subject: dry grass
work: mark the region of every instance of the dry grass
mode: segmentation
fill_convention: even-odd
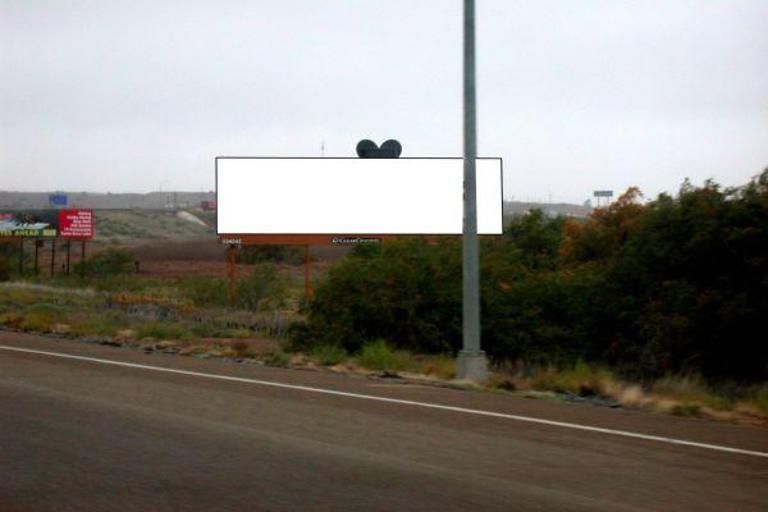
[[[750,391],[750,395],[743,405],[754,408],[757,412],[768,416],[768,382],[761,385],[753,386]]]
[[[521,365],[515,369],[496,376],[492,380],[491,385],[508,390],[535,391],[549,391],[559,393],[568,393],[583,396],[613,396],[620,392],[620,383],[608,369],[579,361],[571,368],[559,369],[553,366],[539,367],[528,367]]]
[[[349,356],[342,348],[335,345],[318,345],[309,350],[306,354],[297,354],[300,358],[293,363],[298,366],[321,366],[330,367],[336,371],[341,371],[355,373],[369,373],[371,370],[377,372],[400,373],[411,378],[427,378],[449,381],[455,379],[456,373],[455,358],[447,355],[415,355],[405,350],[396,349],[384,340],[378,340],[364,345],[360,353],[355,356]]]
[[[608,369],[580,362],[571,368],[559,369],[552,367],[525,368],[494,374],[488,385],[492,389],[523,392],[527,397],[532,393],[567,393],[583,396],[597,396],[613,399],[622,406],[681,416],[705,417],[719,420],[744,422],[768,425],[768,384],[754,386],[741,393],[738,400],[710,387],[701,379],[695,376],[667,376],[646,387],[620,379]]]
[[[652,406],[654,402],[653,398],[649,397],[642,387],[636,384],[629,384],[615,383],[611,390],[610,396],[614,397],[621,405],[633,408],[647,408]]]
[[[699,378],[695,376],[667,376],[655,382],[650,390],[653,395],[661,397],[684,404],[698,405],[701,408],[706,408],[717,411],[730,411],[734,409],[735,404],[734,400],[721,394],[715,392]]]
[[[54,326],[65,323],[66,319],[64,314],[59,307],[45,303],[39,303],[27,307],[20,310],[7,312],[0,314],[0,323],[12,328],[19,329],[26,331],[46,333],[50,332],[54,332]]]
[[[190,344],[180,349],[179,354],[181,355],[194,356],[210,352],[212,346],[206,345],[194,344]]]
[[[424,358],[419,362],[419,366],[416,371],[420,374],[444,380],[452,380],[456,378],[456,372],[457,374],[455,358],[444,355],[440,355],[436,356],[428,356]]]

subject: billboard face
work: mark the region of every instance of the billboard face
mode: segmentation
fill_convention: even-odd
[[[44,237],[51,238],[57,236],[57,223],[56,212],[53,210],[40,210],[34,211],[7,213],[0,214],[0,237]]]
[[[217,231],[219,235],[252,234],[276,235],[299,234],[371,235],[403,234],[420,235],[458,235],[462,233],[463,213],[463,160],[459,158],[409,158],[387,159],[327,158],[258,158],[218,157],[216,161],[217,203]],[[502,234],[502,164],[499,158],[477,159],[477,194],[478,234]]]
[[[60,236],[65,238],[88,239],[92,238],[94,234],[93,225],[93,211],[89,209],[68,209],[59,211],[59,232]]]

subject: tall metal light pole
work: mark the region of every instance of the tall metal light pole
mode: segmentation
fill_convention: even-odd
[[[464,0],[464,28],[463,33],[464,45],[463,68],[464,168],[464,208],[463,231],[463,348],[459,354],[457,362],[458,378],[478,382],[484,381],[487,377],[487,359],[481,348],[480,335],[479,261],[477,233],[476,168],[477,146],[476,123],[475,55],[475,0]]]

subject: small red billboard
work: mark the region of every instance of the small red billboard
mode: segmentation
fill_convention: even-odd
[[[93,210],[89,209],[64,209],[59,211],[59,236],[64,238],[79,239],[89,239],[94,236],[93,219]]]

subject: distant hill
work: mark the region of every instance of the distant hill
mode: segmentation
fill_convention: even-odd
[[[519,215],[524,214],[533,209],[541,209],[546,215],[554,217],[560,215],[570,217],[585,218],[592,212],[593,208],[581,205],[565,203],[545,203],[525,202],[503,201],[503,215],[505,219],[514,215]]]
[[[102,209],[164,209],[195,208],[199,207],[201,201],[215,199],[215,192],[170,192],[130,193],[113,193],[65,192],[55,192],[66,194],[68,198],[67,207]],[[0,209],[11,210],[40,209],[49,207],[48,197],[52,192],[8,192],[0,191]]]
[[[215,239],[215,228],[204,224],[197,218],[184,211],[174,212],[166,210],[134,209],[120,210],[112,209],[96,210],[94,217],[95,223],[95,236],[94,241],[112,244],[127,245],[148,241],[172,241],[176,242],[180,241],[206,239]]]
[[[102,193],[68,192],[68,207],[75,207],[99,209],[144,209],[157,210],[194,209],[199,208],[201,201],[215,200],[215,192],[170,192],[130,193]],[[503,214],[505,218],[518,214],[523,214],[532,209],[540,209],[550,216],[562,215],[573,217],[586,217],[593,209],[582,205],[563,203],[547,203],[503,201]],[[0,192],[0,210],[18,210],[47,208],[49,193],[13,192]]]
[[[213,192],[171,192],[151,192],[144,194],[118,194],[82,192],[62,192],[67,195],[68,202],[67,207],[74,208],[92,208],[98,210],[156,210],[199,209],[201,201],[211,201],[217,195]],[[564,203],[541,203],[505,201],[502,209],[505,220],[514,215],[521,215],[533,209],[540,209],[546,214],[553,217],[558,215],[583,218],[590,214],[592,208],[583,205]],[[34,210],[48,208],[48,192],[0,192],[0,210]],[[214,212],[197,212],[212,226],[215,220],[204,217],[208,213],[215,216]]]

